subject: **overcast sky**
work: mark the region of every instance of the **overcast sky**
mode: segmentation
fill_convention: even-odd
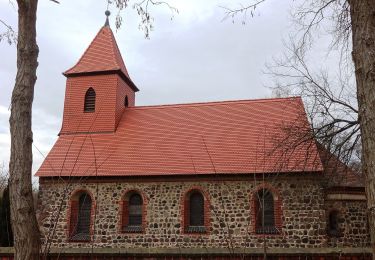
[[[282,51],[282,40],[290,32],[289,1],[267,0],[255,13],[255,17],[248,20],[246,25],[242,25],[240,17],[234,24],[231,20],[222,21],[225,11],[218,6],[238,7],[240,1],[226,0],[178,0],[168,1],[180,11],[171,19],[172,14],[167,8],[159,7],[153,9],[154,28],[149,40],[145,39],[143,32],[138,29],[139,19],[135,11],[130,8],[123,13],[124,22],[122,28],[116,32],[114,24],[114,14],[110,17],[115,36],[131,78],[140,90],[136,96],[136,105],[145,105],[179,103],[260,98],[271,96],[271,91],[264,86],[268,79],[262,72],[265,63]],[[76,63],[105,21],[106,0],[93,1],[85,0],[74,1],[70,0],[60,0],[61,4],[55,4],[50,1],[39,1],[37,28],[37,40],[40,48],[39,63],[33,110],[34,145],[46,156],[56,139],[61,126],[65,87],[65,78],[61,73]],[[10,99],[16,73],[16,46],[0,42],[0,162],[8,163],[10,144],[8,120]],[[15,26],[17,22],[17,10],[10,5],[8,0],[0,0],[0,18]],[[34,148],[34,172],[38,169],[43,159],[42,155]]]

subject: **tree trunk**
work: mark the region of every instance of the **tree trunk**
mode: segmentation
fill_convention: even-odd
[[[10,123],[11,143],[11,154],[9,167],[10,173],[10,187],[11,217],[14,236],[15,259],[20,260],[39,259],[40,243],[40,239],[39,230],[36,218],[33,200],[31,174],[32,176],[32,145],[33,139],[31,127],[32,117],[32,105],[34,93],[34,87],[36,80],[36,71],[38,64],[37,59],[39,50],[36,41],[36,22],[37,0],[18,0],[18,32],[17,55],[17,72],[15,85],[12,93]]]
[[[362,144],[362,158],[363,170],[366,181],[365,183],[368,207],[369,228],[371,237],[371,245],[373,252],[373,259],[375,259],[375,0],[349,0],[352,26],[352,36],[353,48],[352,55],[355,67],[355,72],[357,88],[357,94],[359,109],[359,119],[361,128]]]

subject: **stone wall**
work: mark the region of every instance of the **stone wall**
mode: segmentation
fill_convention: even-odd
[[[339,233],[337,236],[328,236],[328,246],[333,247],[343,247],[353,245],[357,245],[361,247],[367,246],[370,240],[369,233],[366,211],[366,201],[351,200],[341,201],[327,200],[325,205],[327,214],[327,218],[330,211],[334,210],[338,211]]]
[[[48,239],[52,242],[52,247],[87,247],[88,243],[68,242],[69,201],[73,193],[77,190],[86,190],[93,195],[93,199],[95,206],[95,225],[92,229],[94,247],[108,247],[131,248],[141,247],[154,248],[216,248],[220,247],[249,248],[262,248],[265,239],[267,247],[292,248],[315,248],[331,246],[338,246],[326,235],[326,215],[327,207],[336,207],[336,204],[327,204],[324,200],[324,191],[319,182],[320,176],[305,175],[267,177],[265,186],[272,191],[280,208],[280,234],[263,236],[254,233],[254,217],[252,213],[252,198],[255,191],[260,187],[261,182],[252,177],[246,177],[234,179],[203,178],[193,181],[187,178],[174,180],[170,179],[144,178],[140,180],[129,179],[105,180],[63,181],[41,179],[38,211],[44,242]],[[183,229],[183,202],[184,194],[193,188],[201,189],[210,203],[209,214],[209,232],[205,234],[184,234]],[[143,233],[128,234],[120,231],[121,212],[120,208],[122,198],[127,190],[139,190],[145,198],[146,213],[145,218],[145,229]],[[351,228],[345,230],[346,234],[340,242],[340,246],[347,247],[369,246],[369,237],[366,233],[365,204],[352,202],[340,203],[345,221]]]

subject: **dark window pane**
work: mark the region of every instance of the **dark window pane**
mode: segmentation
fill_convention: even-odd
[[[129,221],[128,225],[131,226],[141,226],[142,224],[142,203],[143,205],[142,197],[138,194],[132,194],[129,199]]]
[[[129,205],[141,205],[143,204],[142,199],[142,197],[138,194],[132,194],[129,199]]]
[[[256,223],[257,221],[257,233],[274,233],[275,231],[274,205],[274,201],[273,196],[271,192],[265,189],[264,189],[260,191],[259,190],[256,200],[257,206],[256,208],[257,212],[256,217],[257,215]]]
[[[129,215],[129,226],[141,226],[142,224],[142,215]]]
[[[75,233],[73,236],[73,239],[80,240],[89,240],[90,233],[91,211],[91,207],[92,203],[91,198],[87,193],[83,193],[79,198],[79,202],[78,215],[77,225]]]
[[[339,230],[339,226],[338,215],[339,215],[337,211],[333,211],[329,213],[328,228],[328,234],[332,236],[339,236],[340,234]]]
[[[197,192],[196,192],[190,195],[190,226],[204,226],[204,198],[202,194]]]

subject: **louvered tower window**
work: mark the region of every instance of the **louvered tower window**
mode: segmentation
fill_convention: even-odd
[[[128,96],[125,96],[124,102],[124,106],[127,107],[129,106],[128,100]]]
[[[78,202],[78,211],[76,215],[74,211],[76,209],[72,208],[72,221],[73,221],[75,225],[72,237],[73,240],[80,240],[85,241],[90,240],[90,229],[91,215],[91,211],[92,201],[90,196],[86,193],[82,193],[79,197]]]
[[[261,189],[257,194],[256,198],[256,209],[255,207],[256,213],[256,233],[261,234],[274,234],[278,233],[278,231],[275,226],[274,203],[274,199],[272,194],[269,190],[265,189]]]
[[[85,95],[84,106],[84,112],[95,112],[95,104],[96,94],[93,88],[90,87],[87,91]]]

